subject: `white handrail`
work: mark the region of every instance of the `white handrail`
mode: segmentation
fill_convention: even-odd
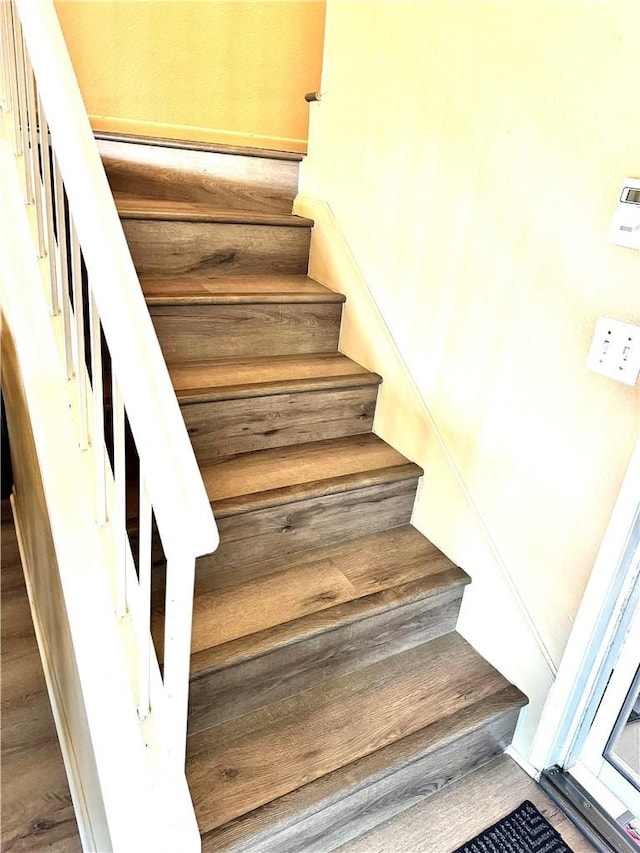
[[[202,480],[149,315],[89,122],[52,0],[15,0],[42,102],[45,107],[50,133],[91,282],[102,325],[141,462],[144,467],[165,554],[169,557],[183,554],[185,540],[196,557],[214,551],[218,544],[218,533]]]
[[[62,370],[68,381],[70,405],[77,414],[78,453],[89,452],[93,460],[95,485],[93,495],[96,523],[108,530],[115,543],[112,577],[114,617],[130,616],[137,642],[131,656],[132,679],[140,719],[152,716],[172,768],[183,774],[186,734],[195,558],[215,550],[220,540],[212,511],[145,301],[86,113],[52,0],[0,0],[5,96],[4,111],[13,114],[15,152],[22,169],[27,206],[36,205],[35,247],[51,310],[61,331]],[[166,574],[163,678],[155,654],[150,627],[153,516],[167,563]],[[136,446],[141,488],[136,571],[126,518],[125,414]],[[112,408],[113,436],[109,440],[106,410]],[[111,371],[111,399],[104,390]],[[102,334],[109,354],[103,363]]]

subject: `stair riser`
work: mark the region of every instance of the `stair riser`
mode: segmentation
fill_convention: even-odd
[[[167,361],[174,363],[182,361],[335,352],[337,348],[342,307],[339,303],[296,303],[290,304],[261,304],[174,306],[152,306],[150,310],[155,329]]]
[[[221,543],[215,553],[199,557],[196,562],[195,596],[219,587],[221,576],[227,576],[230,584],[241,571],[242,582],[263,576],[263,564],[268,561],[400,526],[409,522],[414,505],[417,479],[408,479],[299,501],[273,507],[216,518]],[[154,536],[152,544],[152,585],[155,606],[159,606],[164,588],[165,557],[158,537]],[[133,522],[129,534],[132,550],[137,554],[138,542],[137,532]]]
[[[272,273],[307,275],[310,238],[310,227],[263,225],[124,219],[123,226],[135,265],[139,274],[155,275],[189,273],[228,275],[268,274]]]
[[[109,182],[114,192],[135,194],[146,197],[205,203],[219,208],[256,210],[275,213],[290,213],[297,190],[299,163],[294,160],[284,160],[208,151],[199,151],[157,146],[138,145],[120,142],[100,141],[99,145]]]
[[[410,763],[349,793],[306,816],[275,833],[269,832],[239,843],[225,843],[224,837],[211,833],[203,838],[202,853],[262,853],[267,850],[271,853],[328,853],[436,793],[441,789],[499,756],[511,740],[518,717],[518,711],[509,711],[492,720],[482,728],[469,732],[437,750],[428,752]]]
[[[403,651],[454,630],[462,596],[462,588],[455,588],[429,598],[419,600],[392,610],[387,610],[263,655],[196,679],[191,682],[189,728],[190,734],[280,700],[328,679],[350,672]]]
[[[341,389],[290,394],[284,394],[182,405],[182,413],[198,460],[270,448],[371,432],[378,386],[367,386],[362,388]]]
[[[196,567],[196,590],[200,580],[205,586],[208,573],[232,570],[236,567],[249,564],[255,565],[255,576],[259,576],[262,562],[270,559],[362,536],[408,523],[411,517],[417,484],[416,478],[353,490],[224,517],[217,517],[221,545],[214,554],[199,558]]]

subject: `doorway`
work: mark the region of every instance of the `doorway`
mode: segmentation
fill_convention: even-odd
[[[532,751],[532,761],[538,767],[545,768],[539,783],[583,831],[599,850],[640,853],[640,440],[632,457],[606,533]]]

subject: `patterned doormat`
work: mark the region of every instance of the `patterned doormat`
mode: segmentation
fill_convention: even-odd
[[[455,853],[573,853],[557,832],[530,801],[525,801],[518,808],[476,837],[455,851]]]

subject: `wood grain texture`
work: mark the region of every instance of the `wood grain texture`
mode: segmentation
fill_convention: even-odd
[[[337,349],[342,306],[336,303],[320,304],[250,304],[240,304],[173,306],[151,306],[150,313],[162,349],[167,361],[173,363],[184,361],[262,357],[329,352],[334,354]]]
[[[293,555],[281,553],[270,559],[260,559],[259,577],[278,575],[284,572],[305,570],[312,573],[328,566],[338,567],[358,592],[358,597],[369,596],[398,586],[433,577],[451,569],[461,572],[441,551],[408,523],[352,538],[341,538],[334,543],[324,543],[313,549],[306,549]],[[202,595],[243,585],[257,576],[251,565],[237,566],[231,563],[207,579],[196,578],[195,595]]]
[[[232,570],[213,580],[208,589],[198,580],[194,604],[192,653],[290,622],[345,602],[365,597],[395,587],[405,585],[457,569],[444,555],[440,555],[410,525],[349,542],[305,552],[286,562],[279,560],[262,566],[261,575],[248,577]]]
[[[147,146],[157,149],[158,147],[172,151],[177,150],[184,154],[186,152],[195,152],[202,154],[213,152],[229,156],[245,156],[249,158],[262,158],[287,161],[299,162],[304,159],[304,153],[257,147],[232,145],[228,143],[170,139],[146,135],[142,136],[132,133],[117,133],[104,130],[99,130],[93,134],[99,142],[99,148],[102,153],[113,148],[105,149],[105,145],[116,146],[119,151],[125,150],[131,151],[130,146],[134,145],[142,147]]]
[[[511,739],[522,697],[515,688],[507,688],[459,710],[445,720],[440,720],[389,746],[335,771],[208,834],[203,836],[203,852],[250,853],[267,850],[271,853],[297,853],[302,850],[312,853],[325,853],[415,804],[433,797],[471,771],[495,759]],[[420,851],[442,853],[443,847],[408,846],[405,853]],[[393,841],[386,846],[379,853],[398,853]],[[462,807],[457,818],[464,823],[465,813]]]
[[[444,591],[466,585],[470,578],[409,524],[294,554],[243,566],[229,564],[218,572],[197,576],[195,594],[199,597],[249,584],[255,578],[277,577],[289,571],[313,573],[325,567],[337,568],[349,580],[357,594],[353,599],[342,605],[332,604],[329,611],[320,606],[315,613],[293,622],[283,622],[268,630],[192,655],[192,673],[198,675],[231,666],[277,649],[397,608],[410,602],[427,599]]]
[[[365,479],[369,474],[385,469],[403,469],[412,463],[372,433],[362,436],[355,436],[282,448],[274,448],[243,455],[224,457],[209,461],[200,468],[209,500],[220,508],[245,499],[249,506],[265,505],[266,495],[297,487],[315,491],[312,484],[352,477]],[[409,468],[412,477],[423,473],[417,466]]]
[[[141,275],[140,282],[148,305],[221,304],[279,302],[288,304],[294,302],[345,302],[344,296],[335,292],[304,275],[257,274],[251,275],[224,275],[206,272],[157,276]]]
[[[62,853],[80,851],[81,847],[72,803],[38,652],[12,521],[7,516],[3,504],[1,596],[1,642],[2,688],[0,727],[1,783],[1,846],[3,851],[32,851],[46,849]]]
[[[187,738],[187,772],[200,829],[203,833],[394,742],[506,688],[508,684],[456,634],[450,634],[355,672],[329,681],[270,706]]]
[[[267,395],[371,385],[377,386],[382,378],[368,371],[350,359],[339,354],[314,354],[310,355],[276,357],[269,359],[254,358],[232,361],[189,362],[167,365],[179,402],[184,403],[225,400]]]
[[[314,226],[313,220],[290,213],[277,213],[258,210],[219,207],[208,203],[157,198],[149,198],[127,194],[118,194],[114,196],[119,215],[124,220],[136,220],[155,221],[159,223],[172,222],[194,222],[244,224],[309,228]]]
[[[376,829],[340,848],[340,853],[436,853],[449,853],[504,817],[526,800],[530,800],[562,837],[575,853],[596,853],[595,849],[528,775],[509,757],[501,756],[455,783],[437,792],[430,798]]]
[[[190,687],[189,733],[194,733],[268,705],[333,678],[356,670],[419,645],[454,630],[462,595],[462,584],[445,586],[416,601],[409,601],[418,585],[414,584],[397,591],[398,600],[406,592],[408,602],[394,608],[388,606],[378,614],[366,616],[364,608],[361,613],[365,618],[341,625],[336,609],[347,617],[353,616],[346,607],[333,607],[325,611],[317,611],[309,618],[279,625],[273,630],[249,636],[244,644],[240,641],[226,645],[247,649],[258,642],[277,641],[289,626],[291,639],[297,626],[301,632],[322,613],[328,627],[332,616],[336,627],[326,629],[269,652],[192,680]],[[223,646],[215,649],[222,655],[227,648]]]
[[[402,621],[412,610],[409,605],[418,602],[424,612],[443,603],[452,601],[462,594],[462,588],[469,580],[459,569],[449,569],[436,576],[428,577],[387,589],[315,612],[291,622],[281,623],[267,630],[245,636],[219,646],[214,646],[192,655],[191,666],[193,680],[239,665],[307,640],[333,643],[333,638],[324,638],[325,634],[337,632],[345,628],[349,629],[345,636],[353,637],[363,631],[369,631],[368,626],[382,626],[397,620]],[[367,625],[356,627],[359,622],[367,622]],[[407,608],[404,612],[400,613],[400,608]]]
[[[198,596],[194,602],[194,624],[192,636],[192,653],[264,630],[318,611],[357,597],[357,591],[338,567],[325,564],[317,567],[316,571],[306,571],[304,567],[293,567],[288,571],[255,578],[242,585]]]
[[[196,566],[197,581],[230,566],[254,565],[254,574],[259,574],[262,561],[354,538],[409,523],[411,516],[417,483],[416,475],[413,479],[404,479],[342,492],[338,494],[328,494],[233,515],[217,516],[221,545],[215,553],[198,559]]]
[[[199,461],[235,454],[369,433],[372,429],[377,393],[377,386],[367,385],[363,388],[357,387],[253,397],[245,396],[238,399],[182,405],[182,413],[194,450]]]
[[[309,227],[253,225],[201,222],[161,222],[128,219],[123,221],[123,226],[135,266],[140,274],[167,274],[200,272],[241,275],[267,273],[306,275],[308,266],[310,231]]]
[[[99,143],[106,172],[112,191],[152,197],[197,202],[207,202],[220,207],[261,210],[287,213],[291,212],[298,185],[299,158],[285,159],[261,150],[252,156],[246,149],[196,150],[159,145],[144,145],[131,142],[104,142]]]

